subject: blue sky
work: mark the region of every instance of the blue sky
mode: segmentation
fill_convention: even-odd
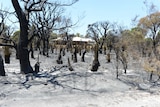
[[[76,32],[79,32],[83,34],[85,34],[87,29],[87,25],[93,23],[97,21],[108,21],[112,23],[115,22],[119,23],[119,24],[128,28],[130,28],[132,25],[132,21],[131,21],[137,14],[139,17],[140,18],[146,15],[147,15],[147,11],[146,7],[143,2],[145,1],[143,0],[79,0],[79,2],[73,6],[71,8],[72,14],[76,16],[72,16],[75,17],[77,16],[74,14],[80,15],[84,13],[84,18],[81,20],[79,28],[73,30]],[[160,0],[148,0],[149,5],[151,2],[157,6],[159,5],[158,9],[160,9]]]
[[[77,21],[78,16],[79,17],[82,17],[78,25],[79,26],[75,28],[70,32],[79,33],[85,35],[87,29],[87,25],[98,21],[108,21],[112,23],[114,22],[118,22],[120,25],[128,27],[128,28],[131,27],[131,20],[137,15],[139,15],[139,19],[140,18],[146,15],[147,15],[147,10],[143,2],[145,1],[143,0],[79,0],[77,3],[67,9],[67,14],[69,14],[73,20],[73,21]],[[3,4],[3,7],[7,7],[11,9],[10,10],[12,9],[11,0],[0,0],[0,3]],[[147,0],[150,5],[151,2],[157,6],[159,6],[156,8],[160,9],[160,0]]]

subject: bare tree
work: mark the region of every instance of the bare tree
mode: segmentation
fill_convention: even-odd
[[[84,62],[85,62],[84,58],[87,51],[85,50],[87,49],[84,49],[82,54],[81,61]]]
[[[64,14],[66,5],[67,6],[70,6],[74,4],[78,0],[76,0],[72,1],[73,2],[63,4],[63,3],[56,1],[53,3],[45,3],[42,8],[42,11],[39,12],[35,14],[35,17],[33,14],[33,18],[32,21],[36,27],[36,28],[40,35],[38,36],[40,36],[40,40],[42,40],[43,48],[43,55],[44,55],[48,56],[49,40],[50,36],[53,31],[57,31],[57,30],[61,32],[64,31],[69,28],[75,25],[77,23],[73,24],[72,25],[71,18],[67,18]]]
[[[6,16],[1,10],[0,13],[0,37],[4,31],[4,30],[5,26],[4,28],[5,24],[4,23]],[[5,72],[3,59],[1,53],[0,55],[0,76],[5,76]]]
[[[98,30],[102,37],[102,40],[100,46],[100,50],[99,48],[100,52],[101,53],[102,53],[102,49],[105,42],[106,38],[107,37],[109,32],[114,29],[111,28],[113,28],[112,24],[108,21],[104,21],[106,22],[100,22],[100,28],[97,27]]]
[[[120,51],[118,46],[114,46],[114,49],[116,57],[116,65],[115,63],[116,71],[116,77],[118,80],[119,76],[119,51]]]
[[[29,41],[34,37],[29,38],[28,33],[29,35],[29,28],[30,17],[31,13],[36,12],[42,11],[44,4],[48,3],[51,4],[55,4],[53,3],[49,3],[48,0],[22,0],[24,4],[24,8],[21,7],[19,1],[17,0],[11,0],[16,13],[19,20],[20,26],[20,35],[18,45],[18,53],[20,62],[20,66],[21,72],[26,74],[29,73],[33,73],[33,69],[30,64],[29,57],[28,47]],[[78,1],[76,0],[71,3],[72,4],[76,2]]]
[[[98,53],[99,46],[96,42],[96,44],[94,48],[94,58],[92,64],[91,71],[95,72],[96,71],[97,71],[100,65],[98,57],[99,56]]]
[[[93,34],[93,29],[95,33],[97,33],[94,37],[95,40],[100,44],[99,47],[99,52],[102,53],[102,49],[107,36],[110,31],[114,29],[113,28],[112,24],[108,21],[103,21],[105,22],[97,22],[89,25],[90,31],[92,31]]]
[[[100,42],[97,29],[95,29],[93,25],[88,25],[87,35],[91,36],[92,37],[93,37],[96,42],[96,44],[94,48],[94,58],[92,64],[91,71],[97,71],[100,65],[98,57],[99,55],[98,56],[99,50],[99,42]]]
[[[14,46],[6,43],[9,41],[10,43],[9,35],[10,37],[10,32],[11,30],[9,29],[11,28],[6,25],[5,24],[5,20],[7,19],[8,15],[9,14],[2,9],[0,9],[0,34],[1,38],[0,38],[2,41],[0,44],[0,46],[4,46],[5,48],[4,47],[5,62],[7,63],[11,62],[10,61],[9,57],[10,59],[9,46]],[[0,76],[5,76],[5,72],[3,59],[1,53],[0,55]],[[9,60],[6,60],[7,59]]]
[[[52,31],[56,23],[60,17],[59,15],[60,13],[57,8],[58,8],[58,3],[57,5],[55,4],[56,5],[48,4],[44,4],[42,8],[42,11],[39,12],[34,15],[36,16],[32,15],[32,21],[34,24],[36,28],[38,33],[39,33],[39,37],[41,41],[42,39],[43,47],[43,55],[44,55],[48,56],[49,40],[50,35],[51,33],[51,29]]]
[[[28,73],[33,73],[33,69],[30,64],[29,57],[29,52],[27,47],[28,47],[29,42],[28,35],[29,27],[29,23],[30,13],[33,12],[37,11],[41,11],[41,9],[43,5],[46,1],[47,0],[37,0],[39,1],[32,0],[34,1],[30,0],[21,0],[23,1],[25,5],[24,6],[24,11],[20,5],[19,1],[17,0],[11,0],[16,13],[19,20],[20,28],[20,34],[18,44],[18,53],[20,64],[20,69],[21,73],[27,74]]]

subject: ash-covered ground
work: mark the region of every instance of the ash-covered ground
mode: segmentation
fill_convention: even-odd
[[[99,54],[99,58],[100,66],[97,72],[91,72],[90,69],[93,58],[93,53],[91,52],[85,54],[85,62],[81,62],[79,54],[78,55],[78,62],[74,64],[71,59],[71,64],[74,70],[75,71],[69,71],[67,65],[68,67],[67,57],[71,58],[71,54],[66,52],[66,56],[62,56],[63,64],[57,64],[56,61],[58,57],[58,53],[50,54],[50,57],[46,57],[41,55],[39,56],[40,66],[40,72],[35,75],[30,74],[26,75],[20,74],[19,61],[15,59],[15,55],[16,54],[12,53],[11,58],[11,64],[5,64],[6,77],[0,77],[0,107],[159,107],[160,103],[160,82],[158,81],[148,82],[149,74],[142,69],[141,65],[142,61],[129,61],[127,72],[125,75],[121,65],[119,69],[119,79],[116,78],[116,71],[114,53],[111,53],[111,63],[107,63],[106,59],[106,55]],[[37,62],[38,54],[35,53],[35,59],[30,59],[31,63],[34,69],[34,64]],[[155,75],[155,81],[157,78]]]

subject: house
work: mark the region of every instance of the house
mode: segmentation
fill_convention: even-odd
[[[92,44],[90,45],[95,44],[95,41],[91,38],[77,37],[73,37],[72,39],[72,43],[73,45],[86,44]],[[57,44],[66,45],[67,42],[66,39],[61,38],[63,37],[59,37],[57,38],[52,40],[53,43]]]
[[[90,38],[78,37],[74,37],[72,38],[73,44],[95,44],[95,41],[94,40]]]

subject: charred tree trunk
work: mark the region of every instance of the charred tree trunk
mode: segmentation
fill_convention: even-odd
[[[46,53],[45,55],[46,49],[46,43],[44,38],[42,39],[43,43],[43,54],[45,57]]]
[[[82,47],[80,46],[78,46],[79,51],[78,49],[79,53],[80,57],[82,53]]]
[[[119,59],[118,61],[119,57],[116,53],[116,77],[118,80],[119,76]]]
[[[35,67],[35,73],[38,73],[40,70],[40,64],[41,63],[37,62],[34,67]]]
[[[128,65],[127,62],[128,64],[127,57],[127,51],[126,53],[125,48],[122,48],[122,52],[120,54],[120,58],[119,58],[122,63],[125,75],[127,73],[127,69]]]
[[[46,56],[49,57],[49,38],[47,38],[46,43]]]
[[[54,49],[53,45],[50,45],[51,51],[51,53],[54,53]]]
[[[65,56],[65,48],[63,48],[63,56]]]
[[[107,62],[110,63],[111,61],[110,52],[108,52],[107,57]]]
[[[62,48],[60,48],[60,50],[59,55],[57,60],[57,64],[63,64],[62,57],[61,52],[62,54]]]
[[[120,52],[119,47],[115,47],[114,50],[115,50],[116,60],[116,65],[115,63],[116,69],[116,77],[118,80],[119,76],[119,50]]]
[[[81,61],[84,62],[85,62],[84,57],[86,53],[86,50],[84,50],[84,52],[82,54]]]
[[[16,59],[19,59],[18,47],[16,43],[15,47],[16,53]]]
[[[153,70],[150,74],[149,81],[152,81],[153,74]]]
[[[35,59],[34,54],[33,46],[31,42],[30,47],[31,58]]]
[[[94,51],[94,59],[92,64],[91,71],[93,71],[93,72],[98,70],[98,69],[100,65],[98,58],[98,44],[96,44]]]
[[[71,65],[70,63],[70,59],[68,57],[68,68],[71,72],[72,71],[74,70]]]
[[[18,42],[19,59],[20,63],[20,69],[21,73],[28,74],[29,73],[33,73],[33,70],[30,64],[29,57],[29,53],[27,47],[26,48],[25,43],[21,42],[21,39],[19,44]]]
[[[76,63],[77,61],[77,55],[78,51],[77,46],[75,46],[73,52],[73,62]]]
[[[106,30],[104,34],[106,35],[102,38],[102,41],[99,48],[99,53],[102,54],[104,42],[107,35],[106,34]]]
[[[11,54],[8,46],[4,46],[4,53],[5,63],[10,64],[10,56]]]
[[[102,54],[102,44],[99,49],[99,53]]]
[[[36,43],[36,50],[39,50],[39,53],[42,54],[41,49],[41,39],[38,39]]]
[[[20,34],[18,43],[18,47],[17,49],[19,57],[20,65],[20,69],[21,73],[27,74],[28,73],[33,73],[33,69],[30,64],[29,57],[29,52],[27,46],[28,48],[28,24],[29,22],[26,15],[23,10],[22,10],[18,1],[19,0],[12,0],[12,3],[18,17],[20,25]]]
[[[0,76],[5,76],[5,71],[4,66],[3,59],[0,53]]]
[[[105,45],[103,49],[104,51],[104,55],[106,55],[106,50],[107,50]]]

